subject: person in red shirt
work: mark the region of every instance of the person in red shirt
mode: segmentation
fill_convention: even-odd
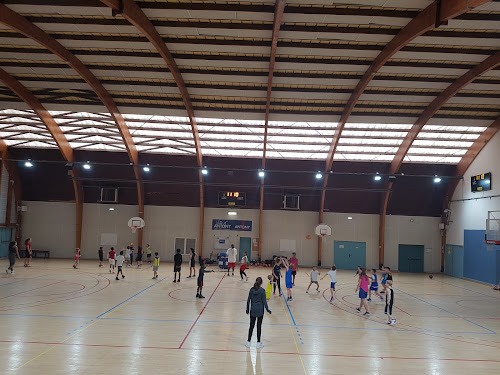
[[[30,267],[30,262],[32,258],[32,257],[31,238],[27,238],[25,242],[26,251],[25,252],[25,256],[24,267]]]
[[[110,273],[114,273],[115,265],[115,261],[116,253],[113,247],[112,246],[108,254],[109,264],[110,264],[109,271]]]
[[[292,256],[290,259],[290,263],[294,265],[292,273],[293,280],[292,281],[293,287],[295,284],[295,278],[298,268],[298,260],[294,251],[292,254]]]
[[[77,248],[75,252],[75,259],[74,257],[75,262],[73,266],[73,268],[77,269],[78,268],[77,265],[78,267],[80,256],[81,258],[81,253],[79,248]]]

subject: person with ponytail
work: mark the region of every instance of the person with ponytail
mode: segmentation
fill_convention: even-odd
[[[250,315],[250,326],[248,334],[248,339],[245,345],[246,347],[250,348],[251,344],[251,340],[256,321],[257,323],[257,349],[265,347],[261,341],[261,329],[264,313],[264,307],[268,313],[271,314],[271,310],[268,308],[265,290],[261,286],[263,281],[261,277],[258,277],[253,287],[250,289],[249,294],[247,301],[246,313]]]

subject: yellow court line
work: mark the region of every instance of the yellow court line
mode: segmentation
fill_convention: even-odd
[[[286,310],[285,307],[285,306],[282,299],[281,302],[281,303],[287,319],[288,325],[290,329],[294,342],[296,346],[297,353],[299,354],[299,358],[301,362],[305,375],[307,375],[307,371],[306,371],[304,363],[299,349],[298,344],[295,337],[294,333],[292,329],[292,321],[291,323]]]
[[[9,370],[12,371],[16,371],[22,368],[28,364],[48,353],[56,347],[64,343],[70,339],[74,337],[95,324],[101,319],[95,317],[95,321],[73,334],[67,337],[67,338],[60,342],[55,344],[51,347],[30,360],[26,362],[17,368],[13,370]],[[111,310],[114,312],[118,310],[132,301],[132,299],[130,299],[130,300],[124,303],[115,309]],[[159,282],[163,281],[164,280],[160,280]]]

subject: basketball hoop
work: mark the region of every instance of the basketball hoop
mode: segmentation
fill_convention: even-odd
[[[500,244],[500,240],[484,240],[487,251],[493,251],[497,249],[500,250]],[[497,247],[498,245],[499,247]]]
[[[318,237],[323,238],[327,236],[331,236],[332,234],[332,228],[329,226],[325,224],[319,224],[315,229],[315,233]]]
[[[132,233],[136,233],[137,229],[142,228],[145,226],[145,222],[142,218],[138,217],[132,217],[128,222],[128,227],[131,229]]]

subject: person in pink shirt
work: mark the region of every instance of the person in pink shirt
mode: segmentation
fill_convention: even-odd
[[[292,254],[292,256],[290,259],[290,263],[294,265],[292,273],[293,280],[292,281],[293,287],[295,284],[295,278],[298,268],[298,260],[294,251]]]
[[[366,311],[363,315],[366,316],[370,316],[367,305],[366,300],[368,293],[369,283],[369,279],[366,273],[366,269],[361,267],[361,271],[359,277],[358,284],[356,290],[357,293],[359,289],[360,306],[355,310],[359,313],[361,312],[361,308],[364,307]]]
[[[112,273],[114,272],[115,266],[115,261],[116,253],[113,247],[112,246],[108,254],[109,264],[110,264],[109,268],[109,272]]]

